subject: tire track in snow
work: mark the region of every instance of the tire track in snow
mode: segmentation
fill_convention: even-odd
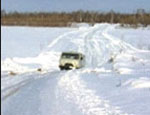
[[[110,25],[106,24],[101,24],[90,28],[86,31],[80,35],[81,39],[85,42],[82,43],[84,44],[83,46],[80,42],[80,44],[75,44],[80,47],[79,48],[80,50],[78,51],[84,52],[84,53],[86,56],[86,66],[89,68],[94,68],[100,66],[101,66],[106,63],[107,63],[111,56],[112,51],[113,52],[116,52],[118,50],[118,46],[113,46],[112,42],[108,39],[104,37],[102,33],[108,28],[109,28]]]
[[[2,80],[1,95],[1,100],[3,101],[15,93],[30,82],[34,80],[34,77],[30,75],[25,75],[19,76],[20,75],[13,77],[9,77],[11,76],[1,79]]]
[[[127,50],[138,51],[138,49],[137,49],[131,45],[127,43],[122,40],[115,37],[109,34],[108,32],[110,29],[114,30],[115,28],[115,26],[109,27],[111,26],[107,27],[102,33],[102,37],[103,36],[110,41],[111,41],[114,46],[119,46],[121,50],[126,49]]]
[[[92,28],[91,29],[84,37],[83,35],[84,41],[84,50],[86,51],[84,51],[86,55],[88,61],[87,62],[87,66],[90,67],[95,67],[102,64],[103,62],[104,64],[104,60],[102,60],[102,58],[104,59],[102,55],[103,55],[101,44],[102,42],[100,40],[101,33],[103,30],[104,29],[109,25],[105,24],[104,25],[100,25]]]
[[[1,79],[2,83],[1,90],[1,100],[4,101],[8,98],[14,94],[18,91],[22,89],[22,88],[30,83],[31,83],[36,80],[40,79],[46,76],[48,75],[46,74],[54,73],[58,71],[53,71],[45,74],[36,73],[32,73],[28,74],[13,76],[14,77],[7,76],[9,77],[4,77]]]
[[[108,62],[111,58],[112,57],[116,57],[114,56],[118,55],[123,52],[130,51],[137,51],[139,50],[135,48],[131,45],[123,41],[118,38],[114,37],[108,33],[108,30],[112,29],[116,29],[115,28],[116,25],[111,27],[111,26],[107,24],[103,24],[101,25],[96,25],[96,26],[89,29],[90,30],[86,32],[81,35],[83,37],[84,41],[84,52],[86,55],[87,63],[87,67],[95,67],[102,66],[104,64],[108,63]]]
[[[86,83],[82,80],[80,79],[81,75],[81,73],[73,70],[73,71],[68,72],[61,77],[58,82],[58,88],[57,95],[64,97],[65,101],[67,102],[74,103],[79,110],[80,110],[82,114],[80,115],[129,115],[120,111],[118,107],[114,107],[110,105],[108,101],[106,100],[101,99],[100,97],[96,95],[94,91],[90,89],[88,89]]]
[[[22,84],[16,84],[16,90],[12,85],[13,91],[16,94],[14,95],[7,95],[10,97],[2,102],[2,114],[5,115],[56,115],[51,112],[51,109],[53,100],[56,101],[53,97],[55,94],[55,87],[57,83],[57,77],[59,77],[61,73],[60,71],[55,71],[51,72],[44,74],[38,76],[35,74],[31,76],[29,75],[25,77],[32,78],[22,86]],[[19,77],[21,78],[20,75]],[[61,115],[60,113],[59,115]],[[24,81],[25,83],[25,80]]]
[[[70,37],[68,36],[70,35],[78,31],[79,30],[73,30],[75,31],[68,32],[58,37],[52,41],[53,42],[48,45],[48,51],[50,49],[51,50],[55,50],[55,46],[59,47],[55,44],[58,44],[60,40],[61,41],[63,39]],[[61,48],[63,46],[61,43]]]

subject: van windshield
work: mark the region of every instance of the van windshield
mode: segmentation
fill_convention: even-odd
[[[62,58],[73,59],[79,59],[79,54],[75,54],[63,53],[62,56]]]

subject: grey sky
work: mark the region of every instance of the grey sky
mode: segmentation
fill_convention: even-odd
[[[136,11],[136,10],[141,8],[147,10],[145,11],[150,11],[150,0],[2,0],[2,9],[4,9],[7,11],[14,11],[27,12],[31,12],[38,11],[36,12],[43,11],[48,11],[46,12],[53,11],[67,11],[67,12],[79,10],[88,10],[106,12],[112,10],[116,11],[117,12],[124,12],[126,13],[131,12],[131,13]]]

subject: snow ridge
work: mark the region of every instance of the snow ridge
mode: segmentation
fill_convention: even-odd
[[[1,79],[2,83],[1,88],[2,97],[1,99],[3,108],[2,109],[4,115],[43,115],[127,115],[131,114],[138,115],[149,115],[150,113],[149,104],[150,74],[150,58],[149,43],[147,43],[149,36],[149,30],[143,30],[139,29],[135,30],[130,30],[126,29],[125,35],[122,28],[117,30],[118,25],[104,24],[97,24],[91,27],[86,27],[72,28],[66,31],[61,29],[61,34],[57,31],[52,32],[52,27],[50,35],[43,27],[43,31],[37,30],[42,33],[48,33],[44,38],[49,38],[51,34],[55,34],[60,35],[50,40],[44,48],[37,56],[33,57],[27,56],[22,58],[13,56],[13,58],[8,57],[2,61],[2,75]],[[66,71],[59,71],[59,60],[60,54],[65,51],[73,51],[85,54],[86,60],[86,66],[82,69]],[[137,46],[141,46],[140,42],[135,42],[139,34],[139,38],[145,35],[143,38],[144,40],[142,45],[146,44],[145,49],[141,49]],[[28,31],[29,37],[33,38],[33,34]],[[17,28],[13,28],[15,30],[14,34],[16,35]],[[133,37],[132,35],[134,32],[138,34]],[[26,44],[24,48],[28,49]],[[131,35],[127,33],[131,31]],[[140,32],[144,32],[142,36]],[[9,27],[10,31],[13,29]],[[8,35],[7,31],[4,33]],[[19,41],[16,41],[19,45]]]
[[[93,90],[87,88],[86,83],[80,79],[81,73],[73,71],[69,72],[68,72],[62,76],[59,80],[58,85],[58,89],[60,93],[59,95],[65,96],[64,97],[66,101],[69,101],[73,103],[76,104],[79,109],[80,111],[81,109],[82,114],[87,115],[129,115],[127,114],[122,112],[118,107],[114,107],[110,105],[108,101],[102,99],[98,96],[97,96]]]

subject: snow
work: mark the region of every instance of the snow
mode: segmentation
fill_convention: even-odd
[[[9,27],[2,26],[2,40],[1,77],[1,95],[2,115],[77,115],[150,115],[150,110],[149,108],[150,104],[149,97],[150,99],[150,38],[149,40],[150,32],[150,28],[139,28],[135,29],[131,28],[124,28],[117,24],[110,24],[104,23],[102,24],[97,24],[93,26],[87,26],[87,24],[80,24],[76,27],[67,28],[17,27]],[[86,64],[84,68],[78,70],[60,71],[58,67],[60,54],[64,51],[76,51],[85,54],[86,58]]]
[[[38,27],[39,28],[33,27],[18,27],[20,26],[14,27],[2,26],[2,46],[2,59],[6,58],[20,57],[33,57],[38,55],[41,51],[45,49],[45,48],[53,39],[58,37],[58,36],[70,31],[74,30],[74,28],[70,29],[71,28],[61,28],[63,29],[57,28],[50,28],[44,27],[46,28]]]

